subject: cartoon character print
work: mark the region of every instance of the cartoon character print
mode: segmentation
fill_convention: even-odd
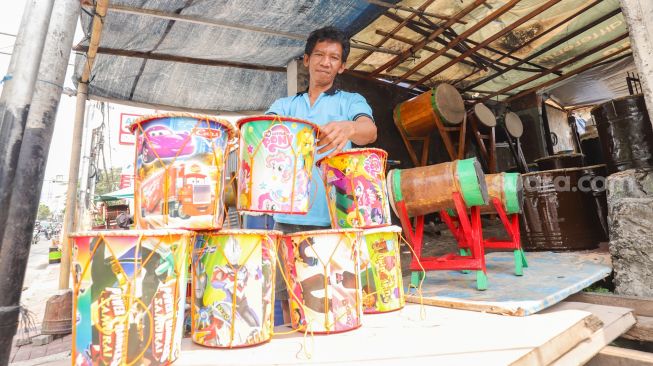
[[[268,188],[265,194],[259,196],[258,203],[258,209],[269,211],[290,211],[290,199],[285,193],[288,183],[292,177],[293,171],[292,158],[283,152],[279,152],[266,158],[266,167],[271,171],[271,175],[268,181],[261,183]]]
[[[299,131],[297,135],[297,150],[298,154],[303,158],[304,163],[304,167],[306,171],[311,171],[314,161],[314,156],[315,140],[313,130],[307,127]]]
[[[239,176],[237,184],[238,184],[238,190],[240,193],[239,198],[239,207],[249,207],[249,184],[251,176],[251,167],[247,162],[243,161],[240,168]]]

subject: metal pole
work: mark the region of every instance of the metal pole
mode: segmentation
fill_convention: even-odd
[[[25,126],[31,102],[40,62],[46,37],[54,0],[32,0],[27,2],[15,44],[15,50],[12,56],[0,99],[0,238],[3,237],[8,215],[9,204]]]
[[[52,12],[49,27],[45,29],[49,35],[44,45],[38,74],[22,140],[10,203],[8,207],[7,222],[0,249],[0,312],[0,364],[7,364],[11,353],[12,341],[18,325],[21,293],[30,249],[32,232],[38,208],[47,158],[58,107],[62,91],[80,8],[78,0],[56,0],[56,5]]]
[[[75,215],[77,203],[77,190],[78,186],[82,136],[83,132],[86,103],[88,91],[88,84],[79,82],[77,89],[77,98],[76,111],[73,132],[73,143],[70,160],[66,204],[63,229],[63,246],[59,278],[59,289],[69,289],[71,244],[68,235],[74,231],[75,227]]]

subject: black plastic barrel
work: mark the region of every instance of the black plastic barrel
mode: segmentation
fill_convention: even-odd
[[[600,137],[599,139],[598,131],[595,125],[590,125],[586,127],[586,132],[580,136],[581,146],[582,151],[584,155],[585,164],[589,166],[594,165],[605,164],[605,160],[603,152],[601,146]]]
[[[628,169],[640,168],[647,169],[653,168],[653,130],[646,107],[643,95],[635,95],[614,100],[602,104],[594,108],[591,112],[596,122],[599,135],[609,174]]]

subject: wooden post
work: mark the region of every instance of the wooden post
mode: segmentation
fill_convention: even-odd
[[[627,24],[635,63],[639,72],[648,111],[650,116],[653,116],[653,63],[651,59],[653,52],[653,25],[650,20],[653,19],[653,2],[649,0],[620,0],[621,7]]]

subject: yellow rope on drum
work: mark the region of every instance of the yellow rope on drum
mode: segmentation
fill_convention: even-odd
[[[400,238],[407,246],[416,260],[418,264],[421,269],[422,273],[421,279],[419,285],[416,289],[419,296],[420,302],[420,320],[426,320],[426,315],[425,306],[423,300],[423,294],[422,290],[424,281],[426,276],[426,272],[422,264],[417,255],[414,251],[412,247],[401,233],[398,234]],[[416,287],[411,283],[409,283],[409,289]]]

